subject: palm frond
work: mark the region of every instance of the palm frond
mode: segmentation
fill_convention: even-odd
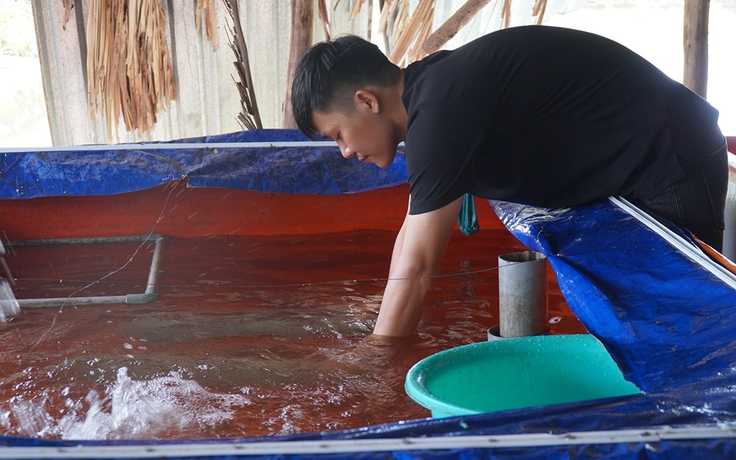
[[[400,66],[405,65],[416,60],[424,55],[421,46],[423,42],[429,35],[432,26],[434,11],[434,0],[420,0],[412,15],[408,17],[408,0],[395,0],[404,3],[401,7],[397,20],[397,24],[394,25],[394,38],[392,42],[392,50],[389,56],[390,60]]]
[[[412,14],[409,16],[409,0],[383,0],[377,30],[377,32],[392,36],[389,55],[391,61],[401,66],[406,65],[429,54],[438,50],[488,4],[491,0],[468,0],[447,20],[437,30],[432,31],[434,15],[435,0],[419,0]],[[501,5],[501,27],[508,28],[511,24],[511,12],[512,0],[494,0]],[[536,24],[542,24],[548,0],[535,0],[533,5],[532,12]],[[355,18],[364,4],[364,0],[354,0],[350,19]],[[341,1],[337,0],[335,6]]]
[[[122,117],[127,131],[150,132],[157,121],[157,114],[178,97],[170,56],[164,35],[166,28],[164,11],[157,0],[92,0],[90,4],[87,34],[88,46],[87,61],[88,89],[90,101],[90,118],[97,111],[104,113],[107,123],[108,139],[112,139],[113,125],[117,136],[117,121]]]
[[[248,53],[240,20],[237,0],[223,0],[229,14],[231,24],[228,25],[228,35],[230,46],[234,53],[235,57],[234,64],[236,68],[239,80],[237,81],[233,78],[239,93],[241,101],[241,111],[237,116],[237,120],[243,129],[247,130],[254,129],[262,129],[262,124],[256,100],[249,62]]]
[[[71,12],[74,6],[74,0],[62,0],[63,3],[64,13],[62,28],[64,30],[66,30],[66,25],[71,15]]]
[[[215,7],[214,0],[196,0],[195,15],[195,20],[197,28],[201,33],[202,27],[202,15],[205,19],[205,34],[212,44],[214,50],[217,50],[219,46],[216,28],[216,22]]]
[[[318,16],[321,22],[323,29],[324,36],[325,40],[330,40],[331,36],[330,29],[330,23],[328,14],[328,10],[326,0],[318,0]]]

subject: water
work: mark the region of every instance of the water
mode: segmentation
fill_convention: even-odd
[[[373,327],[387,273],[394,232],[366,231],[309,236],[247,237],[209,237],[170,240],[166,248],[158,302],[146,305],[66,306],[60,308],[24,309],[0,327],[0,424],[7,435],[71,439],[175,439],[270,435],[343,429],[427,417],[429,412],[412,401],[403,390],[407,369],[424,357],[445,349],[486,339],[486,329],[497,323],[497,272],[493,269],[499,254],[525,249],[504,231],[483,231],[471,237],[455,235],[441,272],[433,294],[417,335],[395,345],[365,338]],[[17,280],[17,298],[116,295],[144,292],[153,245],[119,244],[115,245],[16,247],[8,262]],[[550,274],[550,327],[561,333],[583,332],[582,326],[569,313]]]

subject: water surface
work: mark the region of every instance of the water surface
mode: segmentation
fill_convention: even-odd
[[[412,401],[403,390],[405,374],[414,363],[437,351],[486,339],[486,330],[497,323],[497,255],[525,249],[505,231],[488,229],[470,237],[456,234],[417,334],[397,345],[366,340],[376,319],[395,233],[369,230],[323,235],[259,237],[223,236],[168,240],[162,267],[159,301],[145,305],[75,306],[73,299],[60,308],[26,309],[0,326],[0,425],[8,435],[72,439],[172,439],[270,435],[342,429],[428,417],[430,413]],[[145,290],[153,244],[16,247],[7,259],[18,284],[14,292],[20,298],[139,294]],[[583,333],[582,326],[570,315],[550,273],[550,326],[555,333]]]

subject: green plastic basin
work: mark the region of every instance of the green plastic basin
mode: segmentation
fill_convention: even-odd
[[[414,365],[408,372],[405,384],[406,391],[412,399],[429,410],[435,418],[473,414],[627,395],[641,393],[637,387],[624,379],[621,371],[600,342],[592,335],[548,335],[508,339],[477,343],[443,351],[428,357]]]

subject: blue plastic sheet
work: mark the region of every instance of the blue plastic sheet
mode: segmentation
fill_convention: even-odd
[[[345,161],[337,147],[281,146],[252,147],[248,143],[311,141],[298,131],[288,130],[257,130],[161,143],[125,145],[125,149],[114,148],[99,150],[100,146],[77,147],[64,150],[36,152],[0,152],[0,199],[28,198],[50,196],[74,196],[107,195],[135,191],[157,186],[169,181],[187,177],[189,187],[223,187],[271,193],[311,194],[330,195],[359,192],[398,185],[407,181],[404,155],[397,155],[394,164],[385,169],[359,162],[355,157]],[[241,145],[214,148],[206,145],[240,143]],[[177,147],[177,144],[188,144],[187,148]]]
[[[352,453],[263,455],[248,458],[481,458],[496,459],[600,458],[707,459],[736,457],[733,429],[736,424],[736,290],[636,218],[608,200],[570,209],[546,209],[501,202],[490,203],[509,230],[531,249],[543,252],[549,259],[568,304],[589,331],[605,345],[626,376],[643,391],[638,395],[507,411],[464,417],[408,421],[345,431],[262,438],[190,441],[191,445],[271,441],[282,442],[402,438],[486,436],[605,431],[660,427],[724,427],[724,435],[702,439],[696,436],[652,442],[596,442],[567,445],[425,449],[421,445],[379,453],[366,448]],[[35,196],[120,193],[155,185],[172,178],[188,177],[190,186],[231,187],[283,193],[348,193],[406,182],[406,173],[402,155],[388,171],[342,159],[336,149],[233,151],[215,153],[173,149],[167,153],[132,151],[84,155],[37,153],[3,154],[3,199]],[[7,437],[0,440],[5,446],[32,447],[136,445],[135,441],[106,443],[49,441]],[[294,136],[295,141],[304,139],[293,132],[261,132],[260,136]],[[244,141],[245,133],[226,139]]]
[[[646,227],[634,217],[608,202],[570,210],[544,210],[505,203],[496,203],[494,207],[502,216],[502,220],[524,244],[547,255],[557,275],[559,285],[570,307],[591,333],[601,340],[621,367],[626,377],[647,392],[668,390],[680,387],[685,383],[698,383],[716,373],[733,373],[732,367],[736,362],[736,317],[733,312],[736,305],[736,291],[697,263],[676,250],[658,234]]]

